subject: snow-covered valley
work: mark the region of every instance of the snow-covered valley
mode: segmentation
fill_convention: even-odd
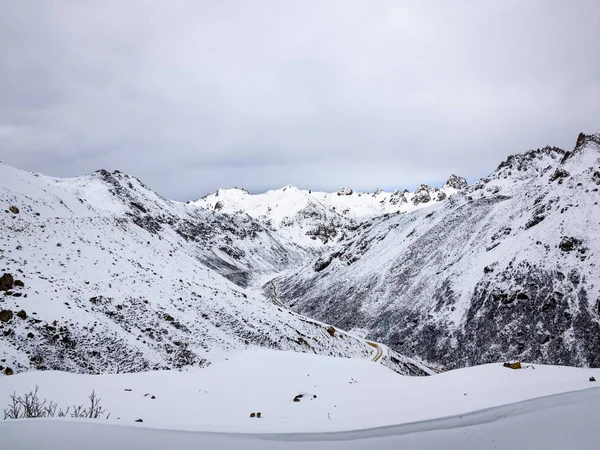
[[[130,175],[102,170],[74,179],[57,179],[0,164],[0,408],[4,407],[13,392],[26,393],[38,385],[42,396],[66,406],[81,402],[94,389],[111,417],[104,421],[68,420],[4,421],[0,429],[12,448],[30,448],[49,438],[61,448],[79,448],[84,437],[92,435],[99,448],[139,445],[161,447],[173,439],[181,449],[201,445],[229,448],[279,448],[283,441],[292,448],[360,448],[364,446],[432,448],[447,442],[447,448],[495,448],[476,445],[483,441],[505,447],[505,430],[531,429],[529,448],[544,448],[563,439],[551,433],[540,441],[539,430],[561,421],[572,434],[591,427],[578,448],[590,448],[597,436],[591,417],[599,396],[593,380],[600,378],[600,285],[597,272],[600,247],[600,135],[581,135],[573,152],[549,147],[509,157],[495,172],[471,185],[453,175],[440,189],[421,185],[416,191],[358,193],[346,188],[331,194],[288,187],[255,195],[241,189],[224,189],[187,204],[166,199]],[[505,360],[527,361],[519,371],[501,367]]]
[[[2,226],[0,230],[2,271],[23,284],[6,290],[0,301],[7,320],[0,321],[2,352],[1,365],[15,373],[30,369],[54,369],[93,373],[125,372],[208,365],[224,352],[238,351],[257,345],[265,347],[348,357],[372,358],[376,351],[363,339],[294,313],[276,301],[274,294],[264,297],[250,282],[289,265],[299,264],[311,255],[311,251],[284,240],[251,219],[212,212],[161,198],[132,177],[118,173],[98,172],[78,179],[59,180],[28,173],[3,165],[0,169],[1,193],[6,212],[1,215]],[[387,350],[381,361],[403,373],[426,374],[424,366]],[[9,210],[19,204],[17,214]]]

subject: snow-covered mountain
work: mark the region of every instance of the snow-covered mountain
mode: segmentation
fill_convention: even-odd
[[[56,179],[0,165],[0,274],[9,273],[13,276],[0,281],[6,295],[0,296],[0,365],[22,370],[29,368],[57,368],[83,372],[126,371],[205,364],[252,345],[346,357],[377,358],[382,347],[384,363],[402,373],[422,374],[431,371],[416,360],[424,359],[434,366],[450,368],[514,358],[556,364],[600,367],[600,280],[597,273],[600,247],[600,135],[581,135],[573,152],[547,147],[508,157],[494,173],[469,186],[463,178],[452,176],[440,190],[423,185],[414,192],[355,193],[347,187],[335,193],[304,191],[291,186],[255,196],[241,189],[227,189],[186,204],[165,199],[130,175],[102,170],[76,179]],[[362,338],[366,337],[388,344],[375,349]]]
[[[278,303],[275,290],[267,298],[249,285],[260,285],[264,276],[298,264],[313,256],[313,250],[304,248],[276,234],[248,216],[230,215],[168,200],[156,194],[135,178],[121,173],[102,170],[80,178],[58,179],[30,173],[0,164],[0,342],[0,365],[3,371],[16,373],[30,368],[55,369],[92,373],[137,371],[188,366],[204,366],[230,352],[256,346],[347,357],[376,358],[400,373],[426,374],[428,369],[385,348],[371,346],[363,339],[294,313]]]
[[[351,330],[357,329],[405,354],[415,355],[450,368],[514,358],[557,364],[600,367],[600,192],[600,134],[586,135],[581,134],[573,152],[549,147],[511,156],[491,175],[464,189],[446,201],[403,215],[383,216],[364,221],[356,232],[312,263],[276,279],[280,299],[302,313]]]
[[[359,193],[346,186],[335,193],[301,190],[291,185],[259,194],[250,194],[247,190],[238,188],[228,189],[221,189],[190,204],[208,209],[243,215],[248,215],[283,237],[288,238],[308,248],[315,247],[322,250],[322,244],[331,244],[343,240],[354,233],[363,220],[384,215],[411,212],[440,202],[467,186],[465,178],[452,175],[442,188],[434,188],[423,184],[414,193],[407,190],[388,192],[378,189],[372,193]]]

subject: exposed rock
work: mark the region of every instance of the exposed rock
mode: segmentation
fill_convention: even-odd
[[[24,320],[27,319],[27,314],[25,310],[21,310],[15,315],[20,318]]]
[[[330,335],[330,336],[334,337],[335,335],[335,328],[332,326],[330,326],[327,330],[327,331]]]
[[[466,188],[468,184],[465,178],[452,174],[446,182],[444,186],[446,188],[453,188],[458,190]]]
[[[255,412],[251,412],[253,413],[250,413],[250,418],[252,418],[256,417],[256,413]]]
[[[589,378],[590,383],[591,382],[595,382],[596,381],[595,376],[594,378],[593,376]]]
[[[567,177],[571,174],[565,170],[561,168],[557,168],[551,176],[549,180],[551,182],[555,182],[553,181],[559,180],[559,184],[562,183],[562,179]]]
[[[521,365],[520,361],[519,361],[512,363],[507,362],[502,366],[512,369],[521,369]]]
[[[256,415],[257,418],[261,418],[262,415],[261,412],[257,412]]]
[[[134,421],[137,422],[141,423],[144,421],[140,418]]]
[[[0,321],[5,322],[6,322],[10,321],[13,317],[13,312],[10,310],[1,310],[0,313]]]
[[[390,204],[397,205],[401,205],[407,203],[408,203],[408,201],[404,193],[397,190],[395,191],[394,191],[390,197]]]
[[[337,195],[340,196],[344,195],[348,196],[353,194],[353,190],[349,187],[344,187],[337,192]]]
[[[332,258],[330,257],[328,258],[320,258],[314,263],[313,268],[315,272],[319,272],[323,270],[328,267],[331,263],[332,262]]]
[[[543,215],[534,215],[525,225],[525,229],[529,229],[533,227],[541,222],[545,219],[545,216]]]
[[[14,285],[20,287],[24,287],[24,282],[21,280],[15,280],[14,283]]]
[[[560,244],[559,242],[559,247],[562,251],[567,252],[569,252],[575,250],[582,244],[582,240],[579,239],[574,237],[562,237]]]
[[[14,279],[12,275],[9,273],[4,273],[0,279],[0,290],[2,291],[6,291],[12,288],[14,283]]]
[[[334,223],[324,224],[321,223],[312,229],[306,231],[306,235],[313,237],[313,239],[318,238],[322,240],[325,245],[330,240],[337,236],[338,230]]]
[[[173,322],[174,320],[174,319],[170,314],[166,313],[163,316],[165,320],[169,322]]]
[[[433,190],[430,186],[422,184],[416,191],[412,199],[413,204],[416,205],[423,203],[429,203],[432,199],[432,195]]]
[[[300,399],[303,398],[303,394],[299,394],[297,395],[293,398],[293,402],[300,402]]]
[[[9,209],[13,214],[19,214],[19,209],[15,206],[10,206]]]
[[[219,201],[215,203],[214,208],[215,211],[218,211],[223,209],[224,205],[222,201]]]
[[[8,376],[13,375],[13,369],[12,369],[8,367],[6,369],[5,367],[4,374]]]

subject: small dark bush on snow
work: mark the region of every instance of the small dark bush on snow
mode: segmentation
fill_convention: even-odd
[[[59,408],[57,404],[52,401],[48,403],[46,399],[41,399],[38,395],[38,391],[39,387],[36,385],[34,390],[21,396],[17,396],[16,392],[10,396],[11,400],[7,408],[4,409],[4,419],[40,418],[51,417],[64,417],[69,416],[75,418],[91,418],[96,419],[105,414],[106,412],[100,404],[100,400],[93,390],[89,397],[90,402],[86,408],[85,405],[74,405],[65,409]]]

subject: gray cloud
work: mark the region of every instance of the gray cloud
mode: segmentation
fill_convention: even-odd
[[[358,189],[410,187],[422,182],[441,183],[452,171],[473,179],[488,173],[509,154],[549,144],[571,148],[579,131],[594,132],[600,130],[600,60],[596,55],[600,36],[600,5],[596,0],[564,1],[286,1],[59,1],[4,2],[0,16],[0,160],[18,167],[58,176],[76,176],[102,167],[132,173],[162,194],[182,200],[196,198],[219,187],[242,186],[256,192],[290,183],[305,188],[334,190],[346,184]]]

